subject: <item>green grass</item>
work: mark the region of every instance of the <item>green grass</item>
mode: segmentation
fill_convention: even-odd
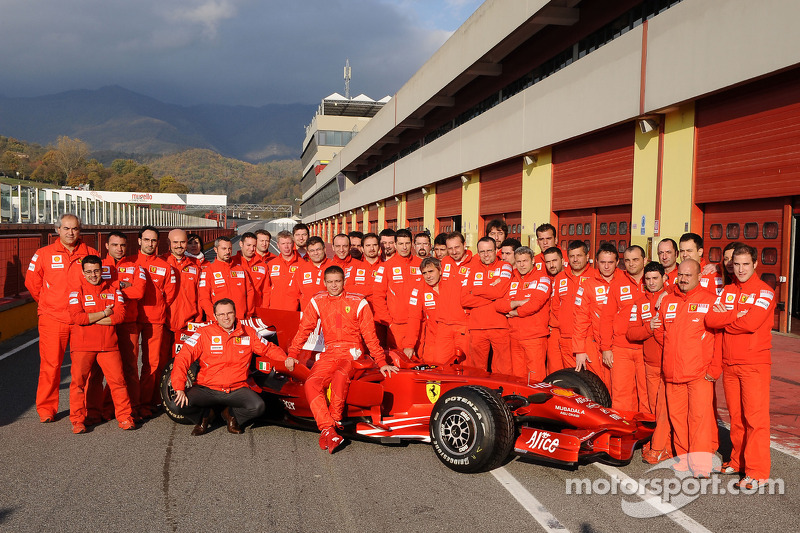
[[[53,184],[29,180],[23,180],[9,177],[5,176],[0,176],[0,183],[15,186],[19,185],[38,188],[53,188],[57,189],[61,187]]]

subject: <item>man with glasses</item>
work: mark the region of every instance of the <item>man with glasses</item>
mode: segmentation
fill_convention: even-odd
[[[70,417],[74,434],[86,433],[86,387],[90,372],[95,362],[101,368],[109,387],[119,427],[125,430],[135,429],[131,405],[127,391],[115,325],[122,322],[125,316],[125,301],[118,284],[102,280],[102,260],[96,255],[89,255],[82,260],[82,278],[77,288],[69,294],[69,312],[72,323],[70,352],[71,358]]]
[[[262,398],[246,385],[253,354],[268,358],[275,364],[291,372],[298,361],[286,355],[281,348],[259,337],[255,329],[238,321],[234,302],[229,299],[220,299],[213,304],[214,323],[200,328],[185,342],[181,351],[177,354],[171,375],[172,386],[175,391],[175,402],[196,425],[191,432],[192,437],[206,434],[215,414],[211,408],[224,407],[220,413],[230,433],[239,434],[243,433],[242,425],[264,413],[265,405]],[[187,392],[184,387],[189,366],[198,359],[200,363],[195,383]]]

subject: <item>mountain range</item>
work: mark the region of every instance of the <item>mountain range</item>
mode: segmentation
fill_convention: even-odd
[[[0,97],[0,134],[45,145],[52,145],[61,134],[87,142],[93,152],[108,152],[128,154],[170,154],[193,148],[208,149],[227,157],[253,163],[286,159],[299,159],[305,133],[304,128],[311,121],[318,104],[270,104],[259,107],[216,105],[212,104],[185,106],[165,103],[118,86],[110,86],[95,90],[75,90],[51,95],[32,97]]]

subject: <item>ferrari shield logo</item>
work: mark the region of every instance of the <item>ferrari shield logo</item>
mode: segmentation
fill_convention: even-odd
[[[441,390],[440,382],[432,382],[430,381],[426,383],[426,393],[429,400],[432,404],[436,402],[440,396]]]
[[[345,308],[345,312],[348,313],[350,312],[351,308],[350,306],[346,306]]]

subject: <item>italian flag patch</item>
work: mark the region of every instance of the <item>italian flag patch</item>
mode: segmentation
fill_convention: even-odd
[[[268,370],[268,366],[267,362],[263,361],[259,361],[258,364],[258,370],[262,371],[266,371]]]

